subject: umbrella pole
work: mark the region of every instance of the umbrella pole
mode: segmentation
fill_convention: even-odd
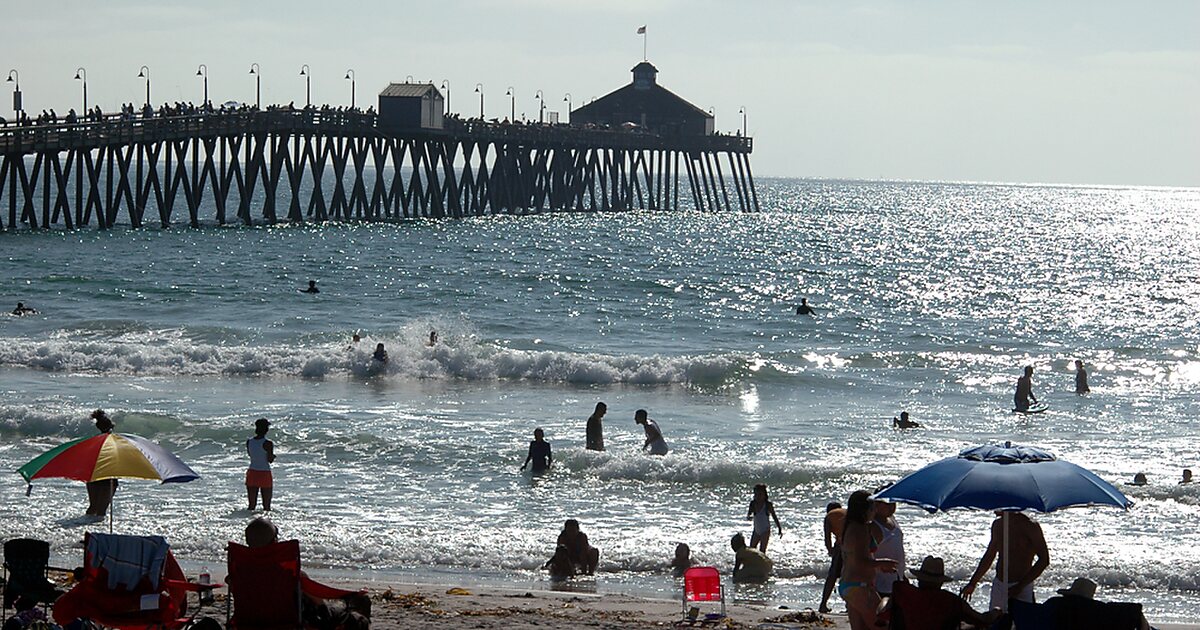
[[[1003,530],[1003,544],[1002,559],[1004,567],[1002,580],[1003,579],[1006,595],[1002,603],[1002,612],[1008,612],[1008,601],[1011,596],[1009,589],[1009,511],[1002,512]]]

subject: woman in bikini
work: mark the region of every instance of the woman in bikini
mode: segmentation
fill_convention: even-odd
[[[875,544],[869,525],[874,518],[874,506],[868,492],[859,489],[849,497],[844,528],[841,540],[843,559],[843,567],[837,593],[846,601],[851,630],[872,630],[876,621],[876,611],[881,601],[875,587],[875,580],[877,571],[896,572],[896,562],[891,559],[874,558]]]
[[[748,508],[747,519],[753,519],[753,527],[751,540],[749,546],[758,548],[761,552],[766,553],[770,537],[770,519],[774,519],[775,524],[781,537],[782,530],[772,502],[768,499],[767,485],[759,484],[754,487],[754,496]]]

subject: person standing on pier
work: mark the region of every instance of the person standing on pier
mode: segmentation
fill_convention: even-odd
[[[605,402],[598,402],[592,415],[587,419],[586,426],[586,450],[605,451],[604,445],[602,419],[606,413],[607,409]]]
[[[246,481],[248,504],[248,510],[255,510],[258,502],[258,496],[261,490],[263,509],[270,512],[273,493],[273,478],[270,465],[276,460],[273,442],[265,438],[270,426],[269,419],[259,418],[255,423],[255,436],[247,440],[246,445],[247,451],[250,458],[250,464],[246,474]]]

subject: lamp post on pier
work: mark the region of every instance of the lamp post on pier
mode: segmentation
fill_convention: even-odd
[[[306,85],[306,108],[311,106],[311,77],[308,64],[305,64],[301,66],[300,75],[305,77]]]
[[[479,115],[481,122],[484,118],[484,98],[483,87],[481,83],[477,83],[475,88],[475,92],[479,94],[480,107],[480,111]]]
[[[208,93],[208,72],[206,64],[199,64],[196,76],[203,76],[203,98],[202,107],[207,108],[209,100]]]
[[[5,82],[14,82],[13,105],[14,113],[20,123],[20,114],[23,112],[23,108],[21,100],[21,93],[19,83],[19,72],[15,69],[11,69]]]
[[[81,80],[82,84],[82,92],[83,110],[82,115],[86,117],[88,110],[87,81],[86,71],[83,67],[79,67],[74,78],[76,80]]]
[[[742,119],[743,124],[742,129],[742,133],[743,137],[747,137],[747,115],[746,111],[745,106],[742,106],[739,113],[742,115]]]
[[[144,78],[146,83],[146,106],[151,108],[151,86],[150,71],[148,66],[143,65],[140,70],[138,77],[140,78]]]
[[[542,90],[537,90],[535,97],[539,102],[539,124],[544,123],[544,112],[545,110],[544,95]]]
[[[510,122],[515,123],[515,92],[513,87],[509,86],[508,90],[506,95],[510,96],[511,105],[510,118],[509,117]]]
[[[451,110],[451,94],[450,83],[448,79],[442,81],[441,87],[446,91],[446,106],[445,110],[448,114]]]
[[[250,69],[249,74],[255,75],[256,83],[256,109],[261,109],[261,69],[258,63],[252,63]]]
[[[351,107],[352,111],[355,107],[355,95],[356,75],[353,69],[348,69],[345,76],[345,79],[351,82]]]
[[[570,115],[572,108],[571,94],[569,92],[565,94],[563,101],[568,103],[567,116],[568,114],[568,123],[570,119]]]

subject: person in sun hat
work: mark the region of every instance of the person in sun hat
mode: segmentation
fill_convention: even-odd
[[[1140,628],[1144,630],[1150,627],[1142,613],[1140,604],[1103,602],[1096,600],[1095,596],[1098,589],[1097,583],[1085,577],[1079,577],[1074,580],[1068,588],[1056,590],[1059,596],[1050,598],[1043,605],[1050,612],[1049,616],[1057,622],[1059,627],[1073,628],[1081,627],[1101,629],[1106,628]]]
[[[884,606],[890,610],[893,617],[898,617],[906,630],[940,630],[947,627],[957,627],[964,622],[974,627],[987,627],[999,617],[999,611],[994,610],[984,614],[977,612],[959,595],[942,588],[943,584],[953,580],[945,574],[944,561],[940,557],[926,556],[918,569],[909,569],[909,573],[917,582],[915,586],[911,582],[897,581],[893,586],[893,593]]]

